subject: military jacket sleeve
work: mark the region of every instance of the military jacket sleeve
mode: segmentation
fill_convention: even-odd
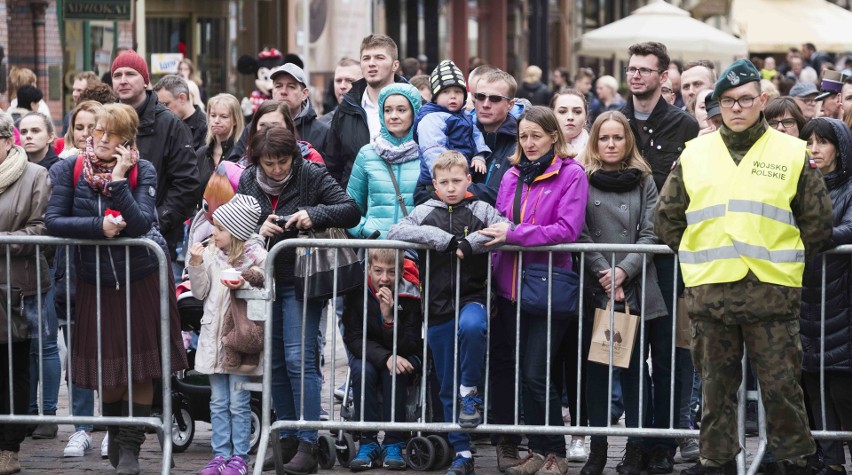
[[[832,237],[832,202],[821,173],[819,169],[811,166],[810,154],[808,154],[798,183],[796,196],[791,202],[791,209],[801,234],[801,238],[805,248],[807,258],[811,257],[816,253],[820,251],[822,246]]]
[[[681,164],[678,162],[667,178],[661,190],[654,215],[654,231],[661,241],[677,252],[687,225],[685,213],[690,201],[684,184]]]

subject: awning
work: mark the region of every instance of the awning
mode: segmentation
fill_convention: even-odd
[[[587,33],[582,36],[578,53],[582,55],[609,58],[628,59],[627,49],[633,44],[646,41],[660,42],[666,45],[670,56],[674,59],[708,59],[728,63],[739,57],[745,57],[748,51],[745,42],[708,24],[692,18],[688,12],[663,1],[657,1],[640,8],[627,17]]]
[[[824,0],[734,0],[731,11],[731,25],[733,33],[745,40],[750,51],[760,53],[785,53],[792,47],[800,48],[802,44],[808,42],[812,43],[821,51],[843,52],[852,49],[852,12]]]

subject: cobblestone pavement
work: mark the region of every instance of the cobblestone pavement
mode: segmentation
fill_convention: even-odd
[[[106,474],[115,472],[108,461],[100,458],[100,443],[107,432],[94,432],[93,437],[93,447],[81,458],[63,458],[62,453],[68,438],[73,434],[73,426],[60,426],[57,438],[52,440],[36,440],[28,439],[21,445],[22,474],[42,474],[47,473],[70,474],[100,473]],[[195,474],[211,459],[211,429],[209,423],[197,422],[194,440],[184,453],[174,454],[175,466],[171,473],[178,474]],[[332,346],[329,342],[326,347],[326,363],[324,369],[326,384],[323,389],[323,397],[327,398],[331,379],[330,368],[335,367],[334,384],[340,384],[345,377],[346,362],[339,338],[335,358],[329,358]],[[480,474],[498,474],[494,449],[486,438],[475,440],[476,471]],[[161,454],[156,436],[148,435],[140,456],[143,473],[159,473]],[[615,468],[622,456],[626,439],[622,437],[610,437],[609,442],[609,457],[605,474],[616,474]],[[61,385],[59,415],[68,415],[68,410],[65,386]],[[748,453],[755,453],[757,449],[757,438],[747,438]],[[675,459],[675,473],[692,465],[691,463],[681,463],[678,454]],[[583,463],[570,463],[569,473],[578,473]],[[330,470],[319,472],[351,473],[339,465]],[[368,473],[383,474],[392,472],[382,470],[372,470]],[[443,474],[444,470],[423,473]],[[336,405],[335,414],[340,409]]]

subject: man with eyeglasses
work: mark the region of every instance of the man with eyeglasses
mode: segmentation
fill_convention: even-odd
[[[669,103],[662,95],[662,83],[668,79],[670,61],[665,44],[654,42],[633,44],[628,50],[630,57],[625,73],[632,96],[622,111],[628,119],[642,157],[651,165],[654,181],[659,191],[672,167],[685,147],[684,143],[698,135],[699,127],[695,119],[683,110]],[[670,418],[670,390],[672,374],[672,304],[679,282],[675,280],[674,258],[670,255],[659,255],[654,258],[660,288],[667,306],[668,316],[647,321],[645,325],[645,340],[649,346],[643,353],[652,357],[653,396],[649,408],[645,413],[644,427],[668,428]],[[674,456],[678,445],[673,439],[644,437],[628,441],[624,458],[617,468],[622,475],[638,475],[644,467],[652,474],[672,473]],[[674,395],[680,394],[681,379],[675,371]],[[687,77],[681,75],[681,82]],[[596,449],[592,443],[592,453]]]
[[[789,96],[792,97],[799,106],[806,121],[813,119],[816,115],[816,97],[819,93],[815,85],[807,82],[798,82],[790,90]]]
[[[737,431],[737,391],[742,381],[741,362],[745,348],[759,383],[766,414],[768,448],[778,461],[778,474],[811,474],[806,458],[815,451],[799,383],[802,355],[799,327],[801,287],[805,258],[818,251],[821,244],[831,236],[831,201],[819,171],[808,155],[805,142],[771,128],[762,115],[767,97],[760,89],[760,73],[748,60],[738,60],[723,73],[712,94],[720,100],[723,123],[719,130],[692,140],[662,188],[655,215],[655,233],[678,254],[685,287],[685,303],[692,327],[692,358],[703,381],[704,402],[700,435],[700,464],[681,473],[737,474],[735,458],[741,449]]]

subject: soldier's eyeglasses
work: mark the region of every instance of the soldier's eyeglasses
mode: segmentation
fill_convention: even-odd
[[[756,97],[752,96],[746,96],[735,99],[728,97],[722,97],[719,101],[721,108],[732,108],[735,104],[739,104],[741,108],[745,109],[753,106]]]

